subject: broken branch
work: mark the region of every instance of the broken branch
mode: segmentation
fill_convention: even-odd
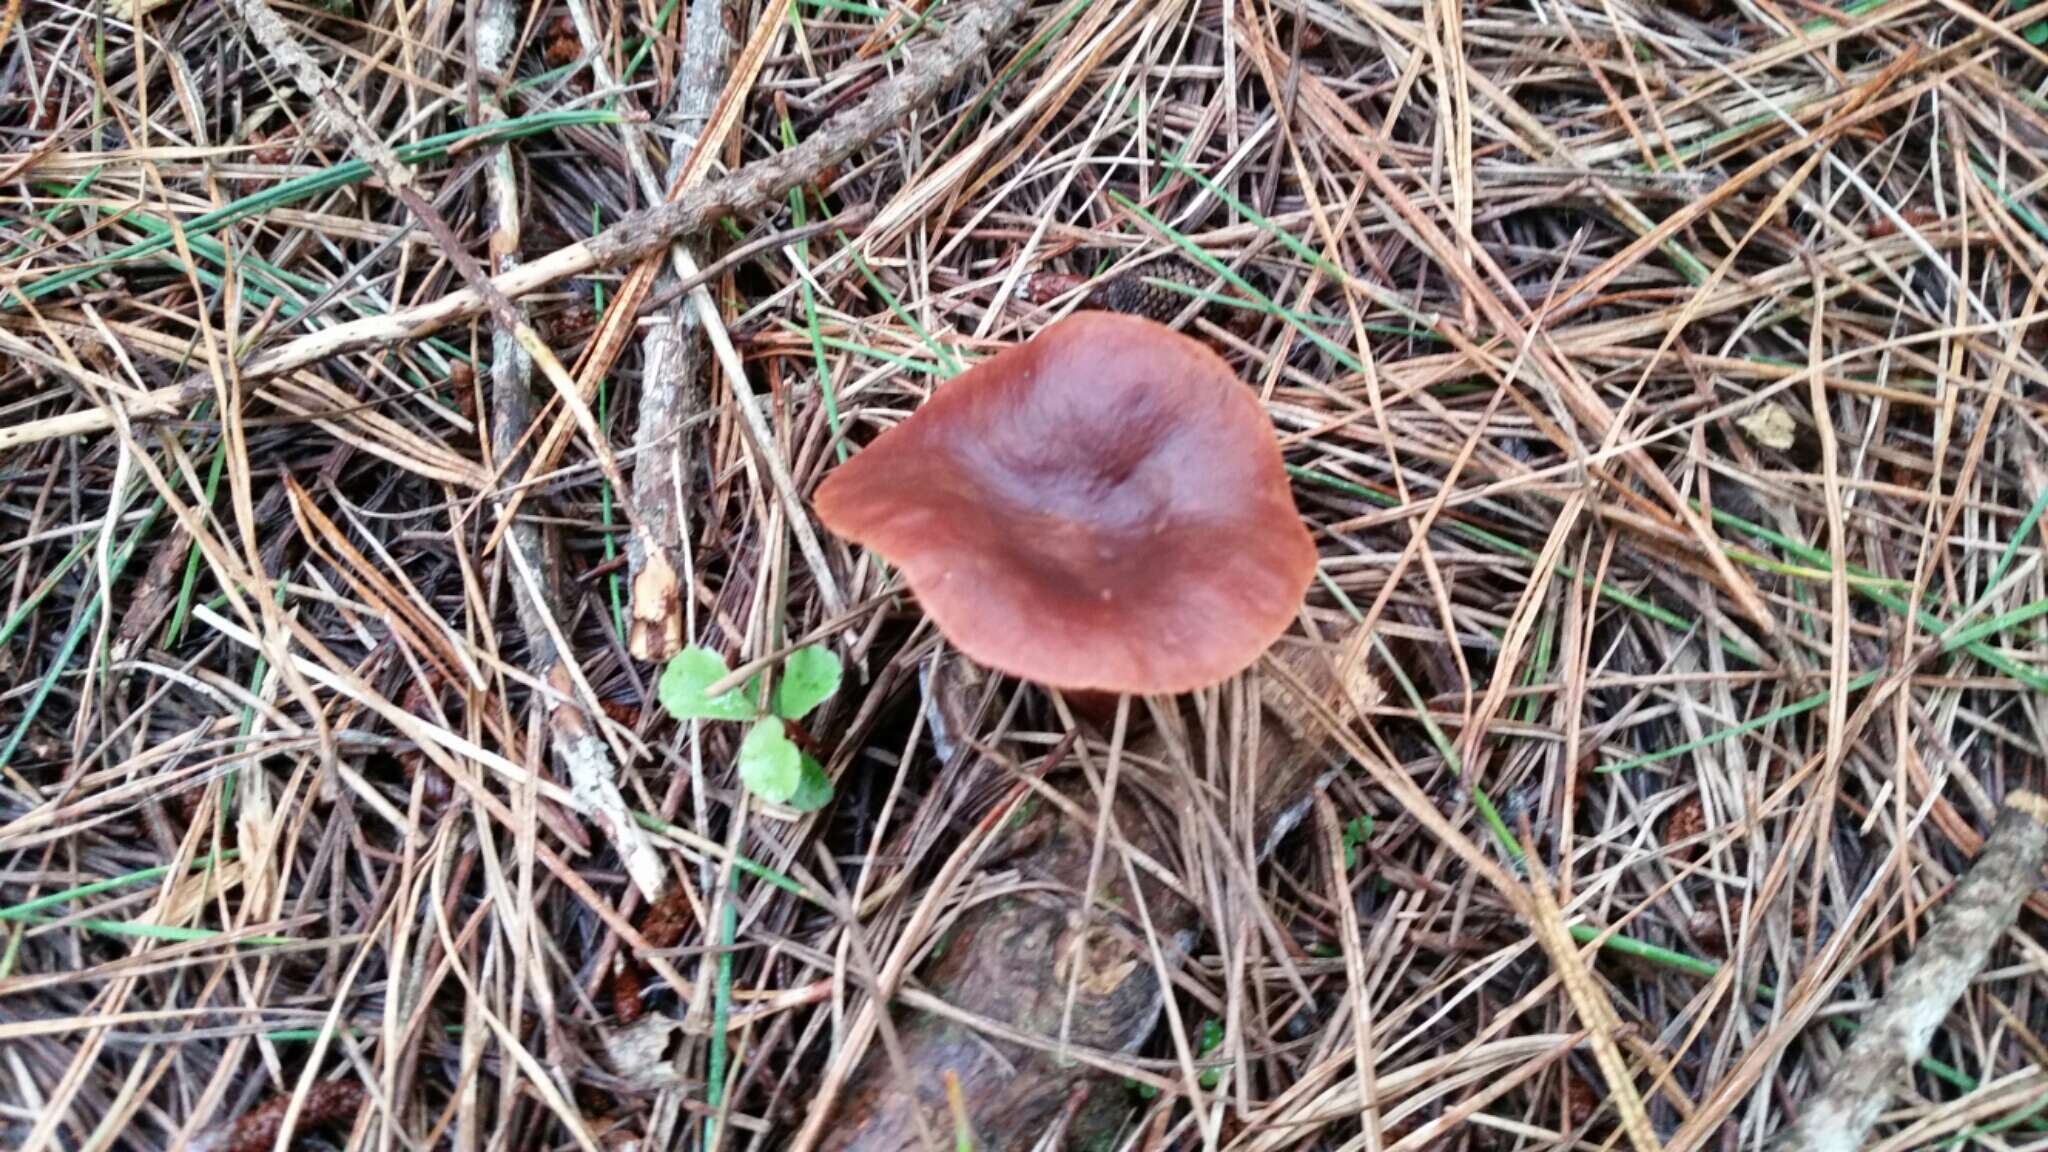
[[[1985,847],[1938,914],[1935,923],[1911,958],[1899,969],[1885,997],[1861,1024],[1851,1043],[1818,1092],[1802,1108],[1788,1147],[1793,1152],[1852,1152],[1861,1147],[1907,1067],[1925,1057],[1934,1034],[1972,980],[1983,970],[1996,943],[2016,921],[2023,902],[2040,884],[2042,866],[2048,859],[2048,798],[2022,790],[2009,795]]]

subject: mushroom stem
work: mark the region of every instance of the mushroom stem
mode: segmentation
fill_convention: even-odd
[[[1061,697],[1075,717],[1092,726],[1105,731],[1114,723],[1120,697],[1119,693],[1093,690],[1077,689],[1060,692]]]
[[[923,964],[916,989],[906,989],[893,1013],[895,1045],[870,1047],[823,1127],[827,1133],[817,1152],[919,1152],[921,1126],[943,1131],[953,1126],[944,1091],[944,1073],[959,1075],[981,1150],[1019,1152],[1043,1145],[1047,1132],[1066,1128],[1065,1148],[1113,1137],[1126,1118],[1129,1097],[1121,1063],[1100,1057],[1131,1052],[1156,1030],[1170,998],[1162,988],[1161,959],[1168,978],[1199,934],[1214,930],[1201,908],[1152,877],[1104,859],[1096,913],[1111,905],[1136,918],[1139,906],[1165,951],[1155,956],[1139,928],[1113,930],[1100,918],[1084,931],[1080,907],[1093,853],[1097,793],[1078,772],[1051,775],[1029,803],[992,810],[1003,830],[975,871],[947,875],[935,901],[975,891],[999,872],[1016,872],[1044,882],[1015,899],[969,900]],[[1266,718],[1244,770],[1255,844],[1272,844],[1275,832],[1296,820],[1315,782],[1333,769],[1326,742],[1307,718],[1313,713],[1346,715],[1378,698],[1380,687],[1367,662],[1372,647],[1356,631],[1328,645],[1291,645],[1271,657],[1289,676],[1261,676],[1254,699]],[[1230,815],[1193,806],[1220,803],[1213,797],[1174,793],[1169,798],[1135,781],[1110,799],[1123,843],[1114,854],[1161,860],[1175,857],[1180,818],[1207,823]],[[1162,762],[1172,757],[1165,735],[1155,732],[1132,741],[1131,762]],[[1146,1071],[1143,1083],[1173,1091],[1178,1082]],[[1071,965],[1084,965],[1076,997],[1067,1000]],[[1047,768],[1065,768],[1067,758],[1056,749]]]

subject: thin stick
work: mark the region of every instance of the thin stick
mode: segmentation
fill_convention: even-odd
[[[1889,1101],[1905,1068],[1925,1057],[1935,1032],[1970,983],[1983,970],[1996,943],[2016,921],[2022,902],[2039,886],[2042,865],[2048,861],[2048,799],[2029,791],[2011,793],[1983,850],[1938,914],[1937,922],[1897,974],[1886,996],[1866,1019],[1819,1091],[1802,1108],[1788,1148],[1795,1152],[1855,1152]]]
[[[595,460],[616,491],[626,490],[606,433],[599,427],[586,399],[559,360],[479,262],[470,254],[438,211],[419,190],[415,174],[371,126],[353,99],[336,83],[298,41],[291,28],[265,0],[230,0],[230,4],[263,49],[292,75],[298,88],[347,134],[351,150],[383,179],[388,189],[438,243],[446,259],[478,295],[482,311],[488,311],[512,336],[554,388],[586,437]],[[621,507],[636,534],[644,531],[628,502]]]
[[[1536,937],[1553,962],[1561,984],[1587,1032],[1587,1038],[1627,1138],[1636,1152],[1662,1152],[1663,1147],[1649,1118],[1629,1068],[1614,1038],[1621,1024],[1613,1006],[1593,976],[1570,933],[1546,871],[1535,862],[1541,860],[1526,814],[1520,830],[1526,859],[1531,862],[1529,914]]]
[[[636,539],[628,551],[632,597],[629,649],[637,659],[662,662],[680,650],[683,640],[681,592],[674,580],[643,579],[650,548],[676,553],[693,473],[683,442],[687,423],[705,406],[705,391],[700,382],[702,332],[697,310],[677,298],[643,334],[642,385],[634,439],[635,457],[632,498],[650,527],[646,540]],[[702,179],[717,142],[704,135],[726,76],[729,51],[722,18],[723,0],[692,0],[687,13],[673,120],[691,147],[676,149],[666,180],[675,193]],[[659,285],[671,291],[677,274],[667,271]],[[628,296],[615,304],[636,308],[638,302]]]
[[[415,187],[413,173],[377,135],[354,102],[313,59],[266,0],[230,0],[263,49],[291,73],[300,89],[348,133],[352,150],[375,169],[391,190],[439,243],[447,257],[484,297],[494,321],[494,391],[502,399],[526,389],[531,366],[539,365],[578,416],[602,467],[616,486],[623,487],[603,433],[578,399],[564,369],[533,331],[521,308],[491,286],[487,272],[461,245],[446,222]],[[569,776],[574,791],[613,844],[632,879],[650,901],[661,898],[666,878],[658,855],[629,815],[602,739],[574,702],[578,694],[596,716],[597,700],[564,644],[540,588],[539,541],[534,537],[530,554],[516,552],[512,558],[518,582],[531,585],[516,593],[529,634],[550,641],[534,647],[530,658],[556,693],[547,705],[553,749]],[[492,261],[510,266],[516,245],[517,194],[502,154],[489,182],[496,211],[510,218],[497,221],[492,239]],[[511,44],[513,13],[494,4],[486,20],[484,65],[494,72],[505,66],[502,55]]]
[[[342,324],[301,337],[248,360],[239,367],[244,380],[279,374],[336,356],[421,338],[492,309],[494,297],[511,301],[593,270],[631,263],[666,249],[676,237],[696,233],[724,218],[748,215],[774,205],[785,192],[861,149],[955,81],[1023,13],[1027,0],[989,0],[957,15],[911,68],[877,84],[865,100],[833,117],[796,148],[746,165],[722,179],[705,181],[672,201],[630,214],[602,232],[475,285],[467,286],[423,304]],[[112,423],[111,414],[98,411],[0,429],[0,451],[56,437],[106,430]],[[153,391],[128,402],[130,414],[156,414],[175,410],[212,392],[211,376],[196,375],[176,385]],[[261,0],[237,0],[239,11]]]
[[[527,643],[527,666],[553,692],[533,694],[534,702],[546,708],[552,754],[577,794],[587,800],[594,818],[614,845],[637,889],[650,901],[659,899],[668,884],[663,860],[643,830],[632,820],[607,747],[574,698],[579,693],[586,707],[598,709],[594,693],[587,691],[588,680],[571,651],[557,644],[563,616],[548,574],[557,571],[553,551],[536,521],[515,519],[511,525],[508,557],[517,612]],[[492,325],[492,429],[494,464],[508,472],[524,469],[528,428],[532,421],[531,360],[513,328],[501,322]],[[509,143],[494,154],[486,174],[493,214],[490,248],[494,274],[517,267],[521,210]],[[510,64],[508,53],[517,35],[517,9],[509,0],[485,0],[478,33],[478,69],[496,77]],[[497,113],[496,99],[486,95],[482,101],[489,113]],[[517,308],[521,324],[527,322],[523,308]]]

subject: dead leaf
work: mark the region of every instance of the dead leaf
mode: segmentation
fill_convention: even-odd
[[[614,969],[611,986],[614,1015],[621,1025],[629,1026],[638,1023],[645,1014],[645,1003],[643,999],[643,988],[638,966],[629,960],[621,960]]]
[[[202,1137],[200,1145],[223,1152],[267,1152],[276,1147],[292,1097],[289,1092],[276,1095],[246,1113],[224,1130],[217,1130]],[[310,1086],[297,1117],[297,1132],[302,1133],[351,1121],[365,1103],[366,1093],[359,1083],[352,1081],[321,1081]],[[287,1147],[299,1146],[296,1140]]]
[[[165,925],[182,926],[193,923],[226,892],[234,890],[245,880],[243,859],[237,858],[223,862],[217,862],[210,867],[188,873],[174,883],[168,896],[161,905],[155,922]]]
[[[652,1091],[673,1085],[679,1077],[675,1064],[673,1048],[685,1026],[682,1022],[660,1014],[648,1014],[630,1024],[609,1030],[604,1037],[605,1065],[612,1073],[641,1090]]]
[[[1738,426],[1752,439],[1762,446],[1776,450],[1788,450],[1794,445],[1796,424],[1789,411],[1777,402],[1767,402],[1737,420]]]

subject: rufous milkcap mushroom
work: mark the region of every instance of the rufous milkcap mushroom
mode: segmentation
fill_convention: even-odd
[[[826,528],[895,564],[936,626],[968,657],[989,668],[1066,691],[1142,694],[1180,693],[1213,684],[1244,670],[1289,627],[1314,573],[1317,551],[1294,505],[1274,431],[1253,394],[1209,348],[1152,320],[1089,311],[1062,319],[941,386],[917,411],[828,476],[817,492],[815,507]]]

